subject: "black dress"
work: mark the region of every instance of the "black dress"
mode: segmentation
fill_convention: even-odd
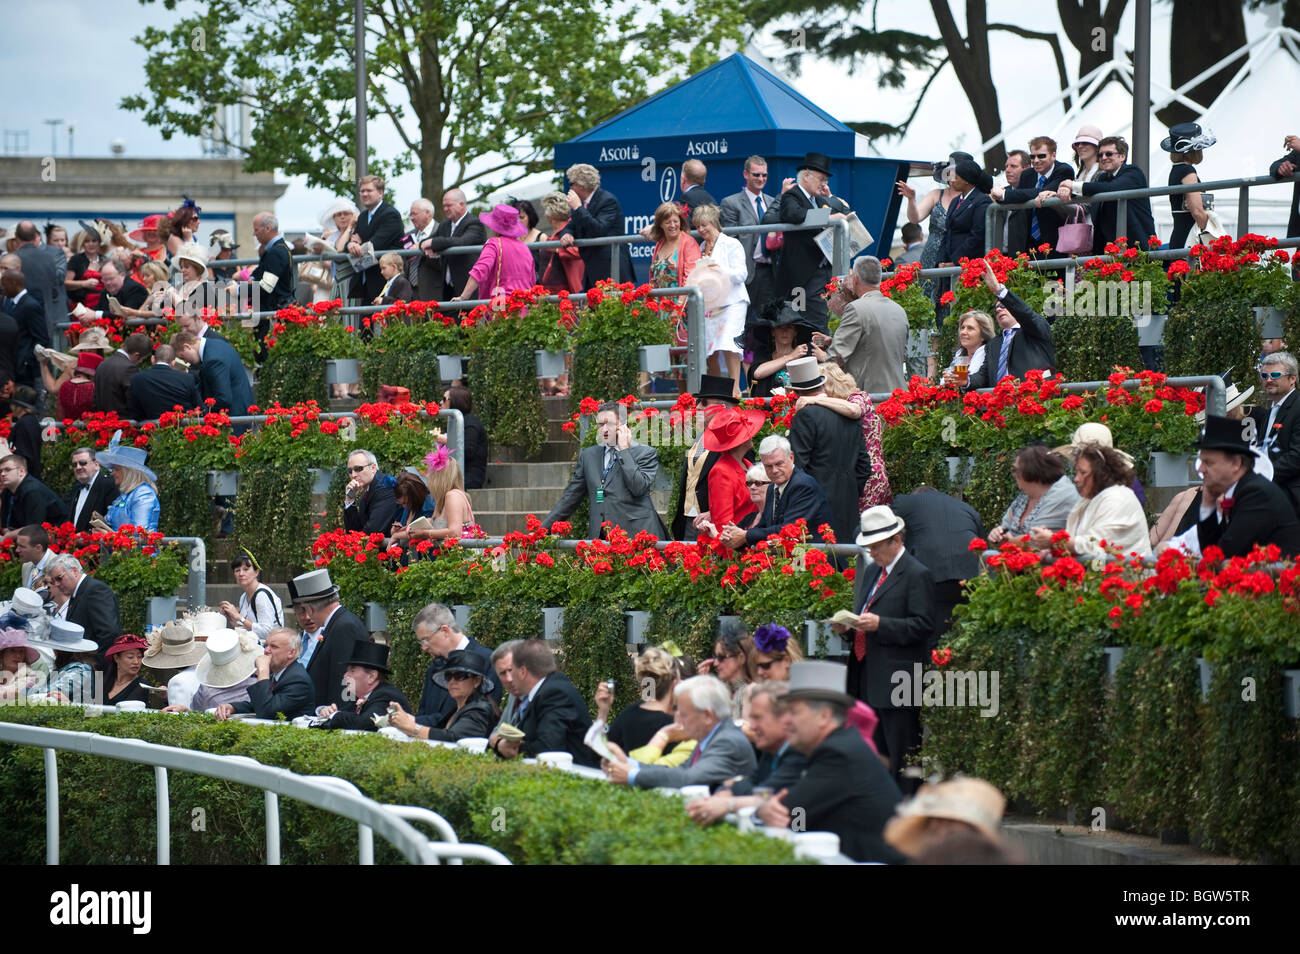
[[[92,270],[98,273],[99,269],[107,260],[105,256],[101,254],[92,268],[86,253],[82,252],[74,255],[68,260],[67,271],[69,276],[78,281],[84,280],[86,271]],[[102,307],[100,303],[102,292],[88,289],[69,290],[67,294],[70,306],[80,303],[89,308],[97,310]]]
[[[658,730],[673,722],[672,716],[661,711],[647,709],[641,703],[623,710],[610,726],[608,732],[608,739],[616,744],[626,753],[646,745]]]
[[[1185,194],[1175,194],[1169,196],[1173,219],[1173,232],[1170,239],[1170,247],[1175,249],[1184,247],[1188,236],[1194,224],[1194,219],[1185,207]],[[1196,175],[1195,167],[1187,163],[1176,163],[1171,168],[1168,186],[1178,186],[1183,184],[1183,179],[1189,174]]]
[[[149,690],[142,684],[141,678],[138,676],[116,696],[107,694],[111,691],[111,685],[106,687],[105,705],[114,705],[126,701],[133,701],[148,702]]]

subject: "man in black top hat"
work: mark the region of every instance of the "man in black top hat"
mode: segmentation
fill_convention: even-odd
[[[814,240],[818,229],[785,232],[781,254],[775,273],[774,295],[777,299],[792,300],[819,332],[828,332],[828,313],[825,301],[820,296],[831,276],[831,266]],[[798,168],[796,179],[786,181],[774,217],[770,211],[765,220],[796,225],[804,224],[811,210],[824,208],[830,209],[830,219],[844,218],[843,203],[833,203],[828,180],[832,177],[829,157],[819,153],[809,152]]]
[[[1278,545],[1283,559],[1300,555],[1300,525],[1287,492],[1253,470],[1255,458],[1245,430],[1254,422],[1207,415],[1204,431],[1199,441],[1203,483],[1197,538],[1203,553],[1208,546],[1218,546],[1226,557],[1245,556],[1256,546]]]
[[[388,647],[371,642],[367,639],[353,643],[345,674],[348,689],[341,704],[331,704],[320,707],[317,711],[318,716],[328,721],[318,727],[329,729],[351,729],[376,732],[375,716],[387,716],[390,704],[396,704],[409,710],[409,703],[400,691],[386,680],[388,673]]]
[[[705,374],[701,376],[701,389],[693,394],[698,412],[695,422],[699,435],[686,453],[682,474],[679,480],[678,503],[670,528],[675,540],[694,540],[699,535],[694,523],[700,519],[709,520],[709,509],[707,485],[709,473],[720,454],[703,449],[702,439],[709,414],[705,409],[726,406],[736,406],[740,403],[733,395],[733,381],[728,377]]]
[[[313,682],[316,707],[331,704],[343,708],[349,701],[344,694],[344,677],[354,642],[369,640],[369,633],[359,618],[339,603],[338,588],[332,584],[327,570],[315,570],[294,578],[289,582],[289,592],[296,616],[304,631],[300,658]]]

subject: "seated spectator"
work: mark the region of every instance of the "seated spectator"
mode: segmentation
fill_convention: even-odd
[[[345,489],[344,502],[344,527],[348,530],[370,533],[383,533],[390,530],[399,508],[393,492],[395,481],[387,475],[380,473],[375,455],[368,450],[354,450],[348,456],[347,467],[350,479]]]
[[[1003,843],[999,829],[1006,801],[997,788],[982,779],[972,778],[958,778],[935,785],[925,785],[913,797],[898,805],[894,816],[884,828],[885,841],[910,859],[915,859],[956,833],[971,834],[1001,847]]]
[[[272,629],[282,627],[285,621],[283,605],[278,595],[260,580],[260,567],[249,550],[245,547],[231,559],[230,565],[235,581],[243,590],[237,607],[227,601],[221,603],[220,610],[226,617],[233,628],[241,632],[251,632],[262,644]]]
[[[1267,402],[1262,401],[1251,412],[1258,444],[1263,450],[1272,466],[1272,480],[1288,493],[1295,507],[1300,508],[1300,394],[1296,389],[1300,368],[1295,357],[1288,352],[1278,351],[1267,355],[1260,363],[1259,373]]]
[[[426,481],[429,493],[436,502],[432,519],[433,527],[426,535],[434,539],[455,540],[471,534],[476,525],[469,497],[465,492],[459,466],[446,447],[442,446],[426,458],[428,469]]]
[[[987,540],[994,547],[1007,538],[1025,536],[1036,525],[1054,531],[1065,528],[1070,513],[1080,500],[1073,483],[1065,474],[1065,462],[1060,455],[1042,445],[1032,444],[1021,449],[1014,460],[1012,471],[1020,492],[1013,500],[1004,514],[999,525],[991,528]]]
[[[959,346],[950,364],[944,372],[942,380],[945,387],[966,387],[969,376],[982,368],[986,360],[988,342],[995,337],[994,320],[984,312],[972,310],[962,315],[958,325],[958,340]],[[957,370],[958,366],[964,366],[966,370],[965,379],[959,378]]]
[[[46,681],[42,675],[31,668],[40,658],[38,651],[29,644],[26,631],[15,628],[0,629],[0,703],[11,702],[34,691],[45,691]]]
[[[9,443],[13,453],[20,455],[26,460],[28,472],[32,477],[39,479],[42,475],[41,454],[42,445],[40,420],[37,408],[38,396],[33,388],[22,386],[14,389],[10,398],[12,421],[9,437]]]
[[[198,663],[207,657],[206,643],[195,639],[195,627],[201,625],[197,617],[191,621],[171,620],[148,636],[149,648],[144,654],[144,665],[157,680],[166,684],[167,705],[178,707],[178,711],[187,711],[200,686],[196,671]],[[203,613],[200,617],[213,616],[217,614]]]
[[[155,473],[145,465],[147,453],[144,449],[128,445],[118,445],[116,436],[108,447],[97,454],[98,463],[111,467],[112,476],[120,494],[110,505],[105,518],[111,528],[116,530],[128,525],[157,532],[160,512]]]
[[[249,690],[256,681],[256,660],[265,657],[261,646],[254,635],[245,631],[222,630],[209,636],[206,641],[206,654],[198,663],[195,670],[200,686],[188,706],[189,711],[205,712],[223,705],[246,704],[250,701]],[[188,711],[186,706],[168,705],[165,711]]]
[[[689,765],[674,767],[647,765],[628,759],[618,747],[610,746],[616,758],[602,765],[612,782],[642,788],[671,787],[677,788],[694,784],[708,784],[712,790],[724,781],[738,775],[751,776],[756,767],[754,751],[748,740],[731,718],[731,695],[722,681],[710,676],[696,676],[678,683],[674,691],[676,720],[683,728],[686,735],[698,743]]]
[[[150,291],[145,286],[131,277],[129,268],[122,264],[118,259],[110,257],[101,267],[100,276],[104,292],[97,309],[73,309],[73,315],[83,320],[91,317],[98,318],[115,316],[127,311],[137,311],[144,308]],[[114,310],[114,300],[118,304]]]
[[[461,412],[464,422],[464,475],[465,489],[480,489],[485,485],[488,448],[486,432],[481,420],[473,411],[472,395],[469,389],[463,386],[452,386],[447,389],[444,396],[445,406]]]
[[[504,642],[491,652],[490,662],[505,693],[501,716],[489,739],[489,748],[494,744],[497,735],[503,725],[514,725],[519,715],[518,709],[521,699],[514,683],[513,670],[513,654],[515,649],[523,643],[519,638]]]
[[[215,715],[218,720],[225,720],[236,714],[252,714],[261,719],[294,718],[312,713],[314,709],[314,687],[305,669],[298,660],[299,648],[298,634],[292,629],[277,627],[268,633],[265,640],[265,652],[254,659],[254,682],[247,687],[247,700],[218,703]]]
[[[830,505],[820,485],[816,480],[794,466],[794,456],[787,438],[774,434],[766,436],[759,446],[760,459],[771,482],[761,514],[749,530],[720,527],[722,541],[733,549],[752,544],[780,531],[782,527],[803,518],[811,531],[823,523],[831,524]]]
[[[1129,486],[1133,479],[1133,468],[1117,450],[1100,444],[1084,444],[1074,455],[1075,484],[1081,498],[1068,517],[1065,530],[1069,533],[1069,540],[1061,544],[1070,552],[1078,556],[1096,557],[1105,556],[1101,545],[1104,541],[1108,549],[1145,556],[1151,552],[1145,514],[1141,504]],[[1051,548],[1054,531],[1044,526],[1035,526],[1030,533],[1030,543],[1041,549]]]
[[[388,647],[365,640],[358,640],[354,645],[345,672],[345,680],[355,701],[350,707],[345,701],[343,709],[332,703],[317,709],[317,716],[325,721],[319,727],[331,730],[340,729],[376,731],[375,716],[388,716],[390,708],[409,709],[409,703],[403,694],[388,681]]]
[[[28,473],[26,460],[22,455],[12,454],[0,458],[0,487],[4,488],[0,496],[0,524],[4,530],[3,539],[10,539],[17,535],[21,527],[33,524],[39,525],[47,523],[59,525],[69,518],[64,504],[52,490],[38,479]]]
[[[42,640],[47,639],[51,620],[45,610],[45,603],[41,594],[30,587],[15,587],[11,600],[0,602],[0,628],[17,628],[22,629],[35,639]],[[51,563],[59,555],[51,553]]]
[[[77,420],[94,410],[94,377],[97,369],[103,359],[101,355],[86,351],[77,356],[75,365],[67,375],[66,379],[60,376],[57,386],[52,387],[47,368],[41,365],[47,391],[52,391],[57,394],[56,413],[60,420],[67,419]]]
[[[376,305],[391,305],[399,301],[405,302],[414,300],[414,293],[409,280],[403,272],[403,261],[401,256],[393,252],[388,252],[379,257],[379,268],[384,281],[381,291],[371,304]]]
[[[541,251],[538,268],[538,283],[551,293],[566,290],[574,294],[581,293],[584,288],[584,264],[578,247],[570,246]],[[547,194],[541,198],[542,208],[551,229],[550,241],[562,241],[566,236],[572,236],[570,225],[570,208],[563,193],[556,191]]]
[[[804,830],[833,832],[840,837],[840,852],[856,861],[897,861],[898,855],[883,842],[883,830],[902,795],[878,757],[867,747],[856,730],[845,724],[847,710],[854,700],[842,690],[846,683],[846,666],[834,662],[804,661],[791,667],[790,691],[780,698],[785,705],[783,720],[793,747],[809,760],[802,778],[760,805],[755,815],[768,827],[790,828],[794,809],[802,809],[799,819]]]
[[[467,738],[487,738],[496,724],[499,713],[493,701],[482,690],[489,663],[480,655],[470,650],[455,650],[447,658],[446,666],[433,675],[435,683],[447,692],[455,707],[440,727],[422,726],[410,721],[393,719],[392,723],[413,738],[452,742]]]
[[[411,626],[420,649],[433,657],[426,671],[419,710],[415,716],[403,713],[400,721],[395,717],[392,724],[412,735],[416,726],[443,727],[455,704],[445,686],[437,681],[436,676],[447,664],[452,652],[470,651],[491,665],[492,651],[461,631],[450,608],[440,603],[430,603],[417,613]],[[500,696],[500,687],[488,675],[483,681],[483,692],[495,701]]]
[[[852,375],[830,361],[819,365],[820,372],[825,378],[824,392],[801,395],[796,404],[796,411],[813,404],[825,407],[845,417],[861,421],[864,446],[873,465],[872,475],[867,479],[859,500],[859,510],[890,503],[893,496],[886,469],[882,443],[883,437],[883,422],[877,412],[869,394],[860,388]]]
[[[767,416],[758,409],[722,408],[710,416],[701,443],[706,450],[719,455],[709,470],[707,485],[710,519],[717,528],[737,525],[743,520],[750,520],[758,510],[745,486],[748,457],[752,455],[753,437],[764,424]],[[706,206],[710,211],[715,207]]]
[[[1185,489],[1174,496],[1152,526],[1149,532],[1150,543],[1153,551],[1158,554],[1176,537],[1198,522],[1202,489],[1199,485]],[[1201,465],[1198,455],[1196,466],[1199,474]]]
[[[679,680],[676,660],[669,652],[658,647],[649,647],[636,659],[635,666],[637,684],[644,688],[641,701],[624,709],[609,727],[607,737],[623,750],[630,752],[647,744],[659,730],[673,723],[672,708],[672,690]],[[602,682],[596,690],[597,721],[606,722],[615,695],[607,682]]]
[[[1207,416],[1205,429],[1199,441],[1201,467],[1204,480],[1197,528],[1200,550],[1216,545],[1227,557],[1246,556],[1256,546],[1277,545],[1287,560],[1300,554],[1300,527],[1288,493],[1275,483],[1254,472],[1255,453],[1244,439],[1240,422],[1225,417]]]
[[[754,645],[748,630],[739,619],[729,618],[720,625],[719,634],[714,644],[712,657],[702,660],[697,669],[698,675],[714,675],[726,685],[733,698],[733,717],[739,717],[743,699],[743,689],[757,680],[752,665]]]
[[[403,547],[413,540],[426,539],[431,535],[427,530],[408,530],[409,523],[421,517],[432,517],[434,513],[433,500],[425,483],[419,476],[408,469],[398,475],[396,484],[393,489],[395,501],[400,505],[389,533],[390,543]]]
[[[520,239],[528,229],[521,220],[517,208],[499,203],[491,212],[478,214],[479,221],[494,233],[486,242],[467,278],[462,293],[454,297],[453,301],[472,300],[476,297],[491,298],[518,290],[530,290],[535,284],[535,266],[532,252]]]
[[[141,672],[144,652],[149,644],[142,638],[133,634],[124,634],[116,639],[104,652],[106,693],[104,701],[105,705],[115,705],[122,702],[147,702],[149,690],[141,681]]]
[[[523,740],[507,739],[497,736],[492,747],[500,758],[511,759],[520,756],[535,757],[542,752],[568,751],[579,765],[596,766],[595,753],[584,744],[584,736],[591,723],[584,700],[567,676],[557,671],[554,656],[543,640],[530,638],[513,651],[513,677],[520,700],[517,727],[525,736]]]
[[[121,634],[120,614],[116,595],[110,587],[102,581],[84,574],[81,563],[70,554],[64,553],[55,558],[46,573],[52,599],[59,605],[54,617],[83,626],[86,637],[95,641],[103,653]]]
[[[154,351],[151,364],[132,377],[130,384],[127,413],[132,420],[141,421],[157,420],[162,414],[172,411],[178,406],[183,410],[199,408],[202,404],[197,382],[194,375],[176,369],[171,365],[175,357],[175,349],[169,344],[160,344]]]
[[[758,680],[784,682],[788,681],[790,666],[804,658],[798,642],[785,627],[775,624],[765,624],[755,628],[752,639],[752,653],[748,664]]]
[[[1051,370],[1055,364],[1055,354],[1049,322],[998,281],[990,265],[986,262],[984,276],[985,284],[999,300],[994,310],[1001,333],[987,342],[985,360],[981,368],[968,376],[968,387],[973,388],[992,387],[1008,375],[1021,380],[1029,370]]]
[[[1077,427],[1072,435],[1070,444],[1054,448],[1053,453],[1060,455],[1072,456],[1079,448],[1087,444],[1094,443],[1107,447],[1113,447],[1113,437],[1108,425],[1098,422],[1085,422]],[[1145,507],[1146,497],[1143,485],[1137,478],[1133,457],[1122,449],[1116,449],[1130,468],[1134,468],[1135,474],[1130,487],[1141,504]],[[1203,424],[1203,416],[1198,422]]]
[[[755,463],[749,467],[746,473],[746,486],[751,502],[755,508],[748,517],[742,518],[737,524],[741,529],[748,530],[760,516],[766,501],[767,491],[771,483],[767,476],[766,470],[761,463]]]
[[[54,652],[54,667],[50,674],[48,690],[56,700],[76,705],[95,703],[95,679],[94,672],[97,644],[84,638],[84,629],[79,625],[62,620],[54,620],[49,623],[47,639],[32,639],[33,643]]]
[[[46,584],[44,577],[57,555],[54,551],[50,550],[50,537],[44,526],[33,524],[21,528],[15,539],[13,551],[13,555],[22,561],[20,581],[22,586],[32,590],[42,589]]]

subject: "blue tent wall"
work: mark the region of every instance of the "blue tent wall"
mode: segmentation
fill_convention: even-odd
[[[784,177],[792,177],[807,152],[821,152],[831,158],[831,191],[847,200],[877,241],[875,255],[888,254],[900,202],[892,183],[908,174],[907,160],[855,157],[856,137],[852,130],[810,102],[782,80],[738,52],[555,148],[554,165],[559,171],[584,161],[601,171],[602,186],[617,195],[623,207],[625,233],[637,231],[649,221],[657,205],[680,198],[679,170],[683,160],[699,157],[708,167],[706,187],[718,200],[744,188],[743,163],[751,155],[762,155],[769,164],[769,193],[778,194]],[[639,278],[644,281],[652,246],[644,243],[631,249]]]

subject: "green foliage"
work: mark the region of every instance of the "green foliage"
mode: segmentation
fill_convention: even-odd
[[[502,349],[486,346],[487,339],[478,339],[486,344],[482,350],[474,351],[470,367],[470,377],[476,410],[484,422],[490,441],[500,445],[520,447],[529,458],[539,453],[549,433],[546,416],[537,381],[534,349],[527,344]]]
[[[600,396],[599,400],[613,400],[628,394],[638,394],[639,372],[639,342],[634,339],[614,339],[608,340],[582,339],[575,342],[571,394],[571,404],[576,410],[580,395]]]
[[[1103,316],[1064,315],[1055,319],[1052,325],[1052,337],[1057,359],[1057,370],[1066,380],[1079,382],[1105,380],[1116,365],[1140,369],[1142,363],[1139,347],[1139,335],[1132,318],[1125,315]]]
[[[615,681],[614,712],[641,700],[631,659],[627,651],[626,622],[621,606],[592,602],[576,602],[566,606],[560,652],[564,671],[586,701],[591,711],[595,715],[594,696],[598,683],[611,679]]]
[[[217,722],[207,717],[118,716],[86,719],[79,710],[59,708],[11,708],[0,711],[0,719],[250,758],[303,775],[329,775],[346,779],[380,803],[424,806],[447,818],[462,840],[488,844],[519,864],[772,864],[793,862],[790,845],[758,835],[742,835],[726,824],[703,830],[688,819],[678,801],[534,766],[501,763],[495,758],[366,736],[339,736],[324,732]],[[66,864],[151,864],[155,845],[153,799],[124,797],[121,793],[152,791],[153,769],[94,756],[60,753],[61,861]],[[171,859],[174,864],[262,864],[264,860],[264,801],[260,790],[177,771],[169,776],[172,813]],[[0,790],[9,831],[1,857],[7,864],[38,864],[44,858],[44,803],[42,753],[36,747],[0,746]],[[356,863],[356,824],[286,798],[280,801],[283,861],[287,864],[339,865]],[[381,836],[375,839],[376,862],[393,863],[402,860]],[[191,805],[204,807],[204,831],[193,831]]]
[[[158,596],[171,596],[187,579],[185,552],[176,544],[164,544],[156,554],[145,553],[142,549],[116,550],[103,560],[95,571],[95,576],[111,587],[118,599],[123,633],[144,634],[147,604],[150,598]]]
[[[647,629],[646,638],[649,645],[660,645],[671,640],[685,653],[698,663],[711,654],[718,634],[718,611],[693,607],[679,607],[663,602],[652,614]]]
[[[321,516],[311,509],[311,489],[314,478],[312,472],[291,462],[261,461],[256,467],[243,469],[235,504],[237,545],[246,547],[258,556],[264,572],[272,578],[285,578],[302,571]]]
[[[325,363],[321,358],[308,354],[276,353],[272,351],[258,372],[256,394],[258,404],[263,407],[276,403],[287,405],[307,401],[328,402],[325,368]]]
[[[1207,281],[1200,279],[1196,282],[1184,281],[1180,300],[1170,310],[1165,332],[1165,371],[1172,376],[1181,376],[1221,372],[1232,368],[1234,380],[1241,381],[1251,378],[1259,352],[1260,337],[1249,299],[1244,296],[1240,288],[1227,281]],[[1223,274],[1213,272],[1212,278],[1226,278]]]
[[[543,630],[542,604],[538,602],[523,602],[490,598],[475,603],[469,626],[468,634],[487,647],[494,648],[504,642],[514,639],[541,638]]]
[[[413,711],[418,711],[424,684],[424,676],[431,658],[421,650],[412,627],[413,619],[425,603],[407,602],[388,607],[388,633],[390,680],[399,688],[410,703]]]
[[[362,382],[364,393],[377,396],[381,384],[406,386],[410,391],[412,401],[442,401],[444,396],[444,383],[440,377],[437,351],[416,351],[410,352],[376,348],[366,358],[362,366]]]

